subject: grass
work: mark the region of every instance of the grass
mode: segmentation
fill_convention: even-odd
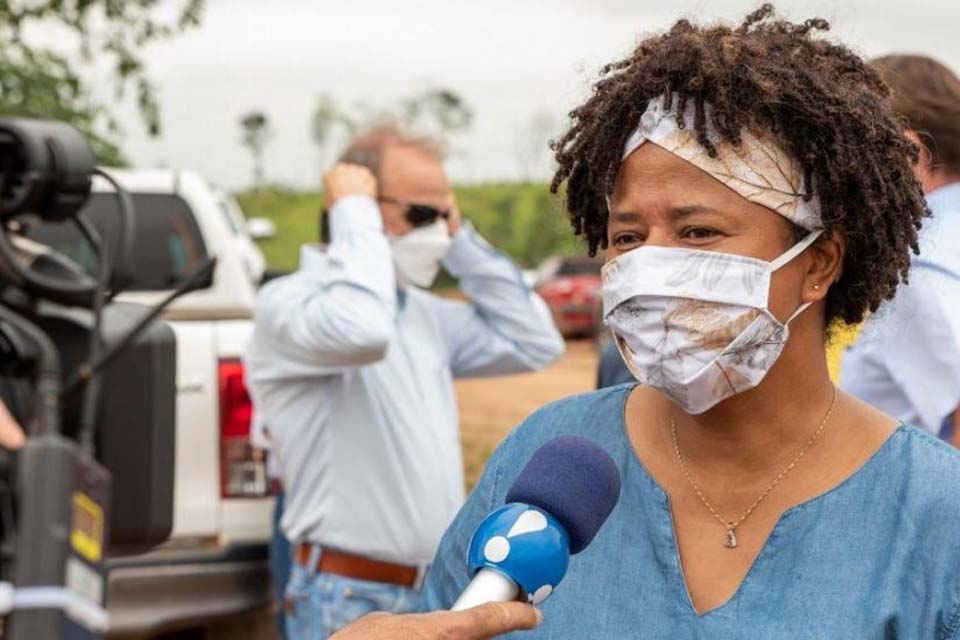
[[[271,269],[284,270],[288,271],[297,268],[300,244],[316,242],[319,236],[319,215],[323,204],[322,193],[297,191],[280,188],[269,188],[261,190],[244,192],[237,195],[238,202],[248,218],[258,217],[272,220],[276,227],[276,235],[272,238],[258,242]]]

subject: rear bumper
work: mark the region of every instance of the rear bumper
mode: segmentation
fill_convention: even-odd
[[[109,638],[148,634],[196,625],[222,617],[262,609],[271,603],[271,591],[266,542],[208,549],[173,550],[165,549],[131,558],[118,559],[110,562],[108,605],[110,624]]]

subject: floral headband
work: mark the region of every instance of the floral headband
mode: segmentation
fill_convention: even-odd
[[[723,183],[749,201],[765,206],[803,228],[812,231],[823,229],[819,199],[816,195],[808,201],[803,200],[803,172],[798,162],[775,142],[759,138],[745,129],[741,135],[741,144],[737,146],[721,138],[711,123],[709,104],[705,105],[708,138],[716,147],[717,157],[710,157],[698,140],[695,130],[680,127],[677,121],[676,110],[680,98],[674,93],[668,110],[666,96],[650,100],[637,128],[628,139],[623,150],[622,161],[645,142],[650,141],[701,169]],[[689,125],[695,121],[695,103],[687,100],[683,121]]]

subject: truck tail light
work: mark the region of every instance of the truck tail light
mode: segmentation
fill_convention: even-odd
[[[253,447],[250,440],[253,409],[253,405],[244,381],[244,364],[238,359],[220,360],[218,368],[220,418],[220,455],[221,497],[226,498],[257,497],[269,496],[270,486],[266,472],[266,462],[264,454]]]

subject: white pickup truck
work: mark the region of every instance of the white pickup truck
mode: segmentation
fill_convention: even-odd
[[[233,199],[190,172],[167,170],[110,171],[131,196],[135,207],[136,231],[132,285],[117,299],[154,305],[208,257],[217,257],[212,286],[181,297],[162,316],[175,331],[177,342],[177,379],[175,469],[173,529],[169,542],[147,554],[112,559],[110,566],[108,605],[111,618],[110,638],[139,638],[179,631],[184,638],[271,638],[270,589],[267,554],[273,500],[264,466],[250,442],[252,406],[245,387],[241,357],[252,330],[251,318],[257,288],[264,272],[264,259],[248,232],[247,222]],[[86,211],[109,244],[117,206],[115,195],[105,182],[96,182]],[[93,257],[65,224],[38,229],[31,234],[62,251],[82,265],[93,265]],[[264,233],[270,222],[261,220],[254,226]]]

